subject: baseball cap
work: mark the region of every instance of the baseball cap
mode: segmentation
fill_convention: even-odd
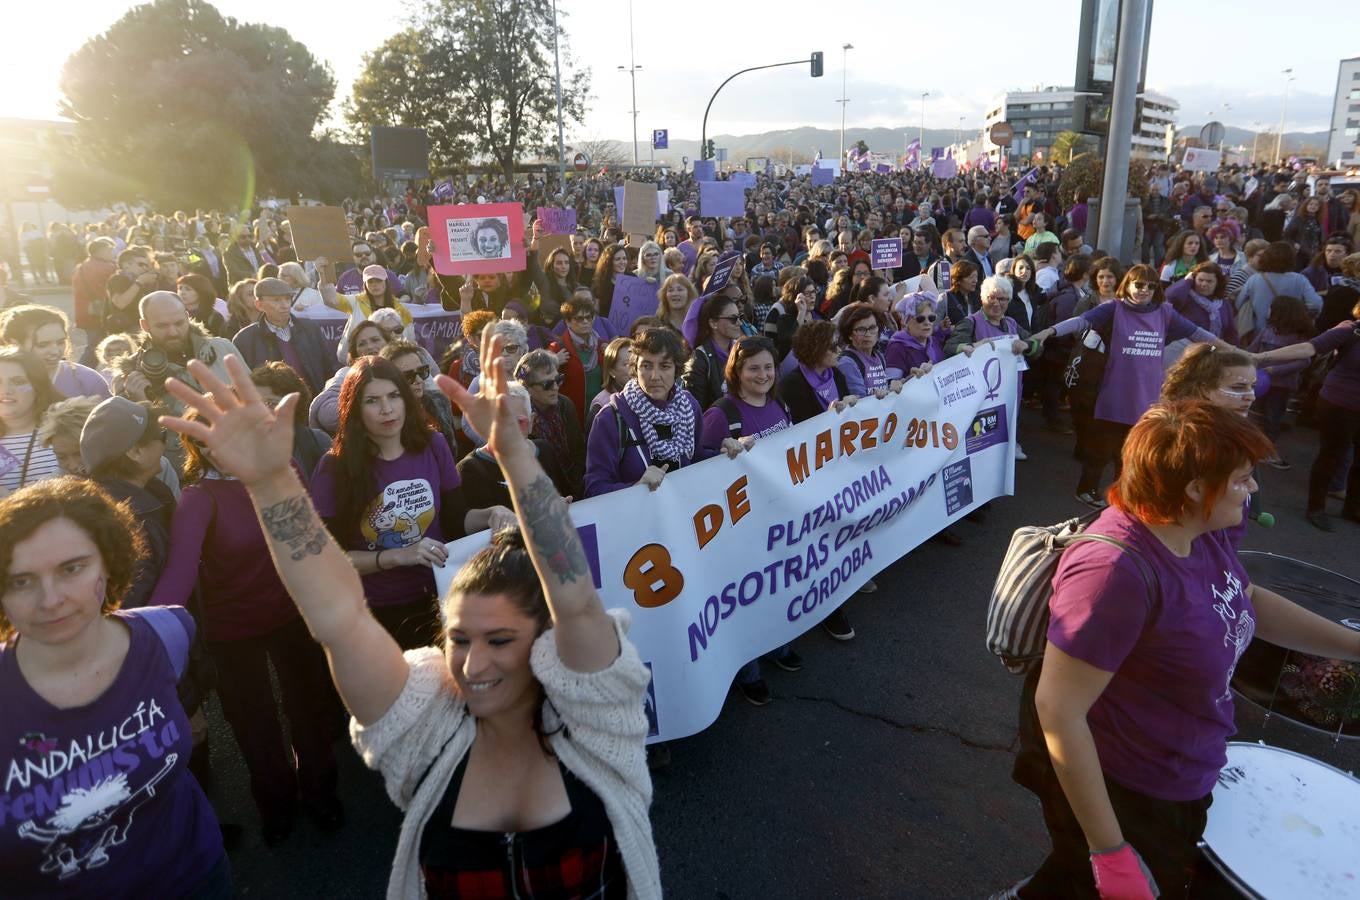
[[[363,280],[366,281],[372,279],[381,279],[385,280],[387,277],[386,269],[382,266],[377,264],[365,267],[362,273]]]
[[[295,291],[281,278],[269,277],[259,280],[254,286],[254,297],[259,298],[270,296],[291,296]]]
[[[105,463],[125,453],[139,443],[146,432],[151,412],[149,406],[135,402],[125,397],[115,396],[102,402],[96,406],[83,426],[80,437],[80,451],[82,460],[87,470],[92,472]]]

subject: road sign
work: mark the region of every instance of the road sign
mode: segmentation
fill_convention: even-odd
[[[655,129],[652,134],[652,148],[658,150],[668,149],[668,129]]]
[[[577,152],[573,159],[573,166],[576,171],[581,172],[586,171],[590,165],[590,159],[584,152]]]
[[[1201,143],[1206,147],[1212,147],[1223,142],[1225,135],[1225,129],[1221,122],[1211,121],[1202,127],[1200,134]]]
[[[718,162],[726,162],[728,155],[727,148],[717,148],[715,157]]]
[[[1011,145],[1014,134],[1012,126],[1007,122],[999,122],[992,125],[989,134],[991,142],[996,146],[1007,147]]]

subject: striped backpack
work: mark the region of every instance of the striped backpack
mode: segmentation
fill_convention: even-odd
[[[1148,590],[1150,607],[1159,595],[1158,579],[1154,569],[1136,549],[1114,537],[1084,532],[1100,513],[1094,512],[1050,526],[1023,526],[1015,531],[1001,565],[989,601],[986,630],[986,645],[1013,674],[1026,674],[1042,661],[1047,641],[1046,636],[1053,579],[1065,548],[1082,541],[1097,541],[1117,547],[1135,560]]]

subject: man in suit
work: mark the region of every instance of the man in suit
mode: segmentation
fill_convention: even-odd
[[[234,283],[243,279],[255,277],[262,265],[275,262],[264,249],[255,245],[249,227],[242,225],[236,236],[236,240],[226,252],[224,258],[229,283]]]
[[[228,274],[224,261],[214,247],[211,237],[207,233],[199,232],[195,238],[195,245],[189,252],[189,271],[204,276],[213,284],[216,297],[225,298],[229,290]]]
[[[995,273],[989,255],[991,247],[991,236],[987,228],[981,225],[975,225],[968,230],[967,237],[968,247],[962,258],[979,267],[981,281]]]

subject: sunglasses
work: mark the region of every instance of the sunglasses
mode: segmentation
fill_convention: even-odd
[[[1132,284],[1133,289],[1142,291],[1143,290],[1150,291],[1154,290],[1157,286],[1156,282],[1137,281]]]
[[[937,316],[933,314],[926,314],[924,315],[916,315],[913,317],[915,322],[918,324],[933,323],[937,321]]]
[[[719,316],[713,317],[713,320],[718,321],[727,321],[735,324],[740,321],[740,316]]]
[[[430,376],[430,367],[427,365],[422,365],[414,369],[404,372],[407,381],[413,385],[424,382]]]
[[[564,381],[564,375],[557,375],[555,377],[541,381],[522,381],[521,383],[527,388],[532,388],[537,387],[544,390],[548,390],[562,385]]]

